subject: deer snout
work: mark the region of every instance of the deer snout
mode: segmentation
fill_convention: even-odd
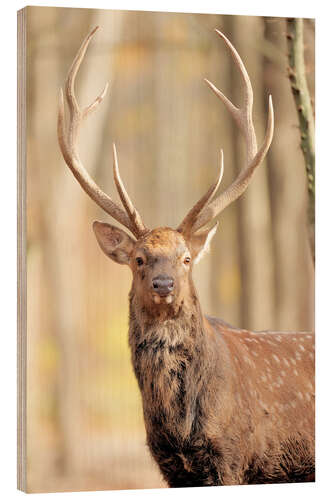
[[[174,287],[174,282],[173,278],[170,277],[165,275],[160,275],[153,278],[152,283],[153,290],[161,297],[165,297],[171,293]]]

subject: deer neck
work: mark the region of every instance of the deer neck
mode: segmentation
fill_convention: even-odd
[[[134,369],[142,395],[144,415],[148,434],[150,429],[156,437],[156,429],[164,428],[164,432],[176,432],[185,440],[193,430],[195,426],[199,425],[198,419],[200,394],[214,371],[214,358],[211,354],[204,328],[204,322],[197,296],[193,287],[189,301],[184,301],[181,306],[162,318],[150,315],[137,303],[134,293],[130,293],[130,343]]]

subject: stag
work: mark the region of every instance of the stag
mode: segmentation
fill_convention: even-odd
[[[203,315],[192,277],[192,268],[208,249],[217,228],[207,226],[219,213],[243,194],[271,145],[274,123],[272,100],[269,96],[267,126],[264,141],[259,150],[252,118],[253,92],[247,71],[237,51],[222,32],[215,30],[229,50],[239,71],[244,90],[244,105],[238,108],[207,79],[207,84],[227,108],[245,139],[247,155],[246,165],[232,184],[215,198],[223,173],[223,153],[217,180],[191,209],[177,228],[161,227],[148,229],[127,193],[120,176],[116,148],[113,144],[113,171],[115,184],[124,208],[116,203],[96,185],[82,164],[77,149],[77,136],[82,120],[97,107],[105,95],[107,86],[92,104],[81,110],[74,92],[75,78],[96,27],[84,40],[70,68],[64,89],[69,111],[69,123],[66,127],[64,99],[61,90],[58,120],[58,138],[64,160],[86,193],[105,211],[133,235],[107,223],[94,221],[93,228],[99,245],[104,253],[115,262],[129,266],[133,276],[129,300],[129,342],[133,367],[141,393],[148,447],[169,487],[314,481],[314,334],[307,332],[255,332],[232,327],[222,320]]]

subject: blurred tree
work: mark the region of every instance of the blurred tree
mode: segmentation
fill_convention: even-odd
[[[264,18],[265,30],[266,52],[265,75],[266,87],[272,94],[275,105],[275,121],[276,125],[273,143],[267,158],[267,169],[269,173],[274,235],[274,246],[276,295],[276,329],[313,329],[313,272],[306,243],[307,238],[306,227],[306,180],[300,152],[296,146],[298,133],[295,123],[296,117],[293,111],[292,98],[287,77],[285,57],[286,47],[285,32],[285,20],[277,18]]]
[[[242,282],[242,327],[250,329],[269,329],[275,324],[274,271],[274,264],[272,242],[272,226],[268,184],[268,175],[266,161],[256,173],[255,178],[245,193],[238,202],[240,211],[240,230],[239,241],[241,256]],[[254,93],[254,121],[258,144],[263,139],[267,117],[268,95],[266,95],[265,107],[261,98],[264,94],[263,79],[263,64],[262,55],[259,48],[263,38],[263,30],[261,19],[256,17],[237,16],[233,18],[232,31],[229,36],[244,61],[250,76]],[[237,164],[239,169],[244,168],[244,162],[251,160],[240,152],[244,150],[244,140],[239,130],[234,128],[235,154]],[[236,105],[243,102],[243,90],[238,71],[235,67],[233,71],[233,93],[232,100]]]
[[[288,52],[289,64],[288,73],[296,107],[299,123],[301,148],[303,153],[307,176],[308,196],[308,218],[310,245],[313,258],[315,261],[315,227],[315,143],[314,116],[307,82],[304,55],[303,28],[303,18],[289,18],[287,21],[287,30]]]

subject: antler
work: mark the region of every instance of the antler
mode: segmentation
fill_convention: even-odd
[[[238,68],[243,82],[245,94],[244,103],[243,107],[238,108],[218,89],[207,79],[204,80],[222,102],[223,102],[240,129],[246,141],[247,161],[246,166],[239,174],[233,183],[221,194],[209,204],[202,208],[201,212],[196,214],[195,220],[192,218],[192,226],[191,230],[194,232],[209,222],[234,201],[242,195],[248,186],[257,167],[261,164],[270,146],[273,137],[274,125],[274,116],[272,99],[269,95],[268,110],[268,118],[265,137],[262,145],[258,152],[255,131],[252,118],[253,98],[253,92],[250,79],[245,67],[237,51],[225,35],[216,29],[217,34],[222,38],[229,49]]]
[[[186,233],[190,233],[195,222],[198,216],[202,211],[208,204],[212,199],[216,193],[220,184],[222,180],[224,170],[223,151],[222,149],[220,152],[220,168],[218,177],[216,181],[200,199],[193,207],[186,216],[183,221],[177,229],[179,232]]]
[[[114,178],[119,195],[126,211],[123,210],[119,205],[112,201],[110,197],[100,189],[85,169],[79,157],[77,150],[77,138],[80,126],[82,122],[90,113],[96,109],[103,99],[107,91],[108,83],[100,95],[89,105],[82,110],[80,108],[77,101],[74,88],[76,76],[86,52],[91,39],[99,27],[97,26],[89,33],[83,42],[70,68],[65,85],[65,93],[69,111],[69,123],[66,133],[64,100],[62,88],[60,91],[60,98],[58,116],[58,140],[62,154],[66,163],[84,190],[102,209],[127,228],[137,237],[139,237],[148,231],[144,225],[140,216],[130,199],[125,189],[119,174],[116,150],[113,145],[114,165]]]

